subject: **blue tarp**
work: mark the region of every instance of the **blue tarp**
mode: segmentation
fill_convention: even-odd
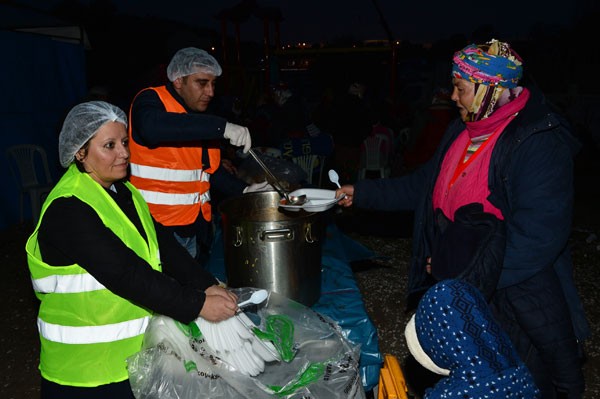
[[[57,140],[63,118],[71,107],[85,95],[86,89],[85,64],[85,54],[83,45],[63,42],[44,35],[16,32],[0,31],[0,49],[3,55],[3,60],[0,64],[0,75],[2,91],[0,98],[0,131],[2,135],[0,177],[5,184],[0,205],[0,230],[19,221],[19,195],[17,183],[9,172],[7,160],[4,155],[7,147],[17,144],[36,144],[42,146],[47,152],[51,173],[56,181],[62,172],[58,161]],[[31,209],[28,201],[24,209],[26,218],[31,218]]]
[[[322,280],[321,295],[317,303],[312,306],[314,310],[336,321],[348,339],[361,346],[360,372],[363,386],[368,392],[378,384],[379,372],[383,359],[379,349],[377,332],[375,327],[367,314],[362,297],[351,268],[350,262],[374,258],[375,254],[370,250],[352,239],[339,230],[335,224],[330,223],[327,227],[322,249]],[[207,268],[218,278],[223,281],[227,281],[224,262],[222,231],[218,223],[211,255]]]

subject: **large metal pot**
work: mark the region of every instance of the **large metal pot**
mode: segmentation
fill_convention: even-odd
[[[280,195],[274,191],[248,194],[227,200],[220,204],[219,209],[222,217],[225,265],[228,284],[233,287],[247,286],[268,289],[308,306],[314,304],[320,296],[321,278],[321,256],[324,227],[318,213],[294,212],[281,211],[278,207]]]

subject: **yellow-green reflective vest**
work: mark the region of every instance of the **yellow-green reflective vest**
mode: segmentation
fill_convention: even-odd
[[[51,266],[43,262],[37,239],[39,226],[43,221],[45,211],[55,198],[74,196],[93,208],[106,226],[139,256],[145,260],[156,270],[161,271],[160,258],[155,230],[148,207],[137,190],[130,183],[124,183],[132,193],[133,200],[148,240],[144,240],[134,225],[105,190],[87,174],[79,172],[75,165],[71,165],[65,174],[50,193],[42,208],[40,220],[26,245],[27,258],[35,294],[41,301],[37,322],[41,340],[40,371],[45,379],[64,385],[90,387],[127,380],[126,359],[140,350],[144,333],[152,312],[112,293],[78,265]]]

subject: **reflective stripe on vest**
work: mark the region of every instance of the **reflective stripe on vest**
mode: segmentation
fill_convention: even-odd
[[[210,200],[209,191],[201,195],[196,193],[186,194],[173,194],[142,190],[139,190],[141,194],[148,203],[164,205],[192,205],[198,203],[203,203]]]
[[[166,181],[183,182],[209,181],[210,175],[201,169],[189,170],[180,170],[142,165],[131,163],[131,172],[139,177],[150,179]]]
[[[209,174],[200,169],[192,170],[178,170],[135,164],[131,163],[131,174],[144,179],[147,179],[176,182],[208,182],[210,178]],[[169,193],[139,189],[146,202],[150,204],[171,205],[192,205],[198,203],[204,204],[210,200],[210,192],[206,191],[203,193],[182,193],[184,194]]]
[[[75,165],[71,165],[44,202],[38,224],[26,244],[27,259],[36,296],[41,300],[38,317],[41,347],[39,368],[43,377],[48,380],[63,385],[89,387],[127,380],[126,359],[140,350],[144,333],[151,315],[150,311],[112,293],[79,265],[52,266],[44,262],[37,239],[40,226],[43,222],[46,210],[56,198],[75,196],[94,210],[104,225],[109,229],[128,247],[157,271],[161,270],[160,257],[154,223],[147,206],[139,192],[129,183],[125,183],[125,188],[130,190],[133,202],[145,233],[145,239],[108,193],[86,173],[80,173]]]
[[[163,146],[152,148],[136,143],[132,135],[133,128],[130,108],[130,122],[129,129],[131,160],[131,176],[130,181],[139,189],[147,203],[154,218],[163,225],[170,226],[182,226],[194,223],[200,212],[206,221],[211,221],[210,188],[209,180],[211,175],[220,165],[220,149],[216,147],[206,149],[209,160],[202,160],[203,149],[199,147],[175,147]],[[167,112],[176,113],[186,113],[185,109],[168,91],[165,86],[148,88],[144,90],[153,90],[159,97]],[[202,165],[208,163],[207,167]]]
[[[38,279],[32,279],[33,288],[37,292],[46,294],[49,293],[76,293],[87,292],[105,289],[104,285],[100,283],[92,276],[86,273],[82,274],[68,275],[53,275]]]
[[[150,319],[149,317],[145,317],[118,323],[99,326],[84,326],[78,327],[57,325],[57,324],[48,323],[39,318],[37,324],[41,335],[47,340],[64,344],[75,344],[73,345],[87,344],[106,343],[135,337],[143,334],[147,327]]]

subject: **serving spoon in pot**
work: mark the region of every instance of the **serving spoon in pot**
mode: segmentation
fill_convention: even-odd
[[[302,205],[307,202],[307,196],[305,195],[296,196],[290,195],[284,190],[280,182],[276,176],[275,176],[254,151],[252,147],[248,150],[250,154],[259,165],[271,180],[271,183],[276,190],[284,197],[287,205]]]

